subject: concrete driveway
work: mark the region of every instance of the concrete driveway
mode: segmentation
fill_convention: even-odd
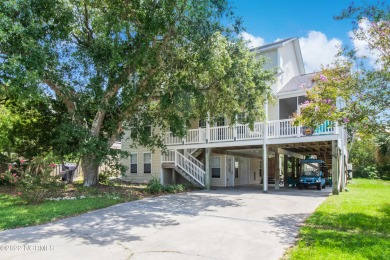
[[[259,187],[245,187],[247,188],[222,189],[156,197],[122,204],[44,225],[0,232],[0,259],[7,259],[172,259],[279,259],[287,248],[294,244],[299,224],[322,203],[331,192],[330,187],[321,191],[313,190],[272,190],[266,194],[261,191]]]

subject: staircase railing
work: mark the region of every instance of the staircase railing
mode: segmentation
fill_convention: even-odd
[[[177,166],[181,169],[187,174],[191,177],[197,182],[204,187],[205,185],[205,171],[190,160],[180,153],[176,151],[175,152],[175,166]]]
[[[197,157],[192,156],[192,153],[185,150],[184,153],[185,157],[186,157],[193,163],[197,165],[197,166],[203,170],[205,169],[204,166],[205,165],[196,158]]]

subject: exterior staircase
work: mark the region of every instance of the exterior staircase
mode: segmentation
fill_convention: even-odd
[[[162,168],[174,168],[176,172],[177,172],[192,184],[199,187],[205,187],[205,169],[203,163],[198,160],[188,152],[184,150],[184,154],[183,154],[176,150],[171,150],[166,153],[162,158]]]

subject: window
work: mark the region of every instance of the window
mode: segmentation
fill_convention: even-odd
[[[137,164],[138,158],[137,153],[131,153],[130,156],[130,173],[137,173],[137,167],[138,169]]]
[[[220,168],[221,161],[220,163],[221,159],[220,157],[212,157],[211,160],[211,165],[212,169],[211,170],[212,178],[220,178],[221,176],[221,166]]]
[[[237,115],[237,123],[239,124],[243,124],[245,120],[245,113],[243,112],[239,113]]]
[[[151,173],[151,153],[144,153],[144,173]]]
[[[144,137],[147,138],[148,136],[151,137],[153,136],[153,130],[151,125],[147,125],[149,126],[139,127],[131,126],[130,129],[130,136],[132,139],[136,139],[140,137]]]
[[[206,128],[206,120],[200,119],[199,122],[199,128]]]
[[[147,133],[149,133],[149,136],[152,136],[152,129],[151,125],[144,127],[144,131]]]
[[[238,178],[239,176],[239,162],[236,158],[235,160],[235,178]]]
[[[225,126],[225,118],[221,116],[222,117],[218,117],[216,120],[216,125],[219,126]]]

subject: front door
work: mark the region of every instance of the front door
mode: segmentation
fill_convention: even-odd
[[[234,185],[234,157],[230,156],[227,156],[226,163],[226,186],[229,187],[233,187]]]
[[[248,185],[249,183],[249,160],[246,158],[241,158],[240,165],[239,173],[240,185]]]

